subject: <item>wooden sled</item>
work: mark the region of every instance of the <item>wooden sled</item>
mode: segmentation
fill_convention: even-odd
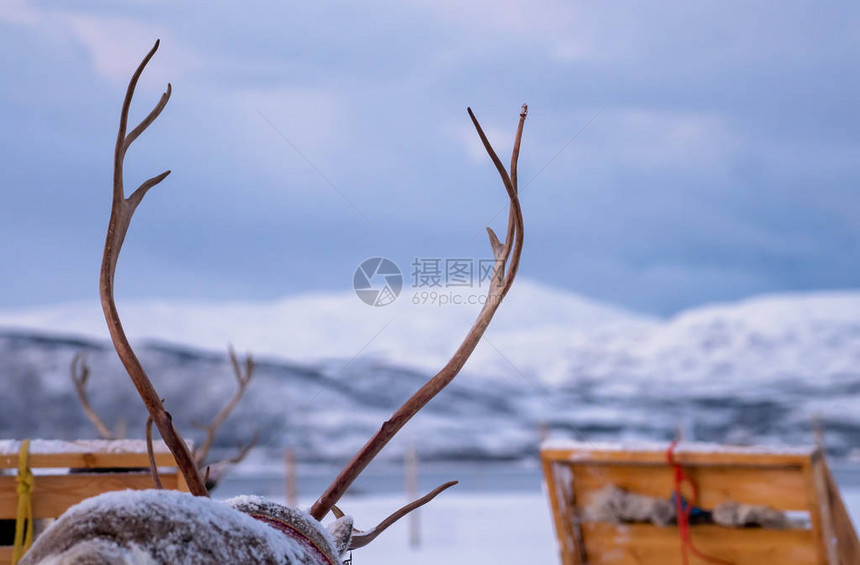
[[[57,518],[70,507],[88,498],[105,492],[129,489],[138,490],[154,488],[145,441],[141,440],[95,440],[75,441],[31,440],[29,452],[29,466],[35,476],[31,499],[34,519]],[[0,440],[0,520],[10,521],[13,528],[18,506],[16,479],[19,463],[20,441]],[[162,442],[154,442],[155,459],[160,471],[159,475],[164,488],[184,491],[188,490],[181,475],[177,474],[173,457]],[[13,550],[12,546],[0,546],[0,565],[11,563]],[[10,522],[2,522],[8,527]]]
[[[698,507],[710,509],[725,501],[768,506],[804,517],[807,526],[788,529],[732,528],[709,524],[690,525],[690,541],[701,553],[734,565],[860,565],[860,543],[840,494],[821,452],[817,448],[781,449],[753,447],[734,447],[711,444],[679,443],[673,451],[674,460],[698,488]],[[617,524],[587,521],[584,510],[597,492],[611,484],[640,495],[669,499],[675,488],[674,470],[667,460],[668,444],[651,444],[631,446],[550,441],[542,445],[541,458],[563,565],[682,565],[681,537],[678,526],[659,527],[648,523]],[[689,565],[702,565],[709,562],[690,553]]]

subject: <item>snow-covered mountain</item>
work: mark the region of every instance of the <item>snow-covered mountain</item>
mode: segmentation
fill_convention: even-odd
[[[131,339],[163,342],[222,352],[227,344],[264,356],[312,363],[323,359],[350,359],[359,355],[427,371],[443,365],[470,328],[481,305],[467,303],[485,295],[485,289],[461,289],[455,294],[444,290],[435,301],[407,289],[391,306],[371,307],[360,301],[354,293],[306,294],[269,302],[209,304],[154,300],[118,301],[125,329]],[[552,370],[556,349],[573,335],[587,335],[610,327],[616,333],[652,325],[652,319],[528,281],[520,281],[512,289],[487,334],[488,342],[480,345],[468,368],[479,374],[513,374],[511,368],[493,347],[504,347],[505,357],[531,371],[533,367],[545,375]],[[96,301],[11,312],[0,312],[0,327],[108,340],[108,335],[100,305]],[[534,364],[544,358],[549,361],[546,366]]]
[[[811,417],[821,416],[833,450],[844,454],[860,443],[860,292],[834,292],[769,296],[693,309],[668,319],[648,318],[532,283],[516,285],[462,376],[412,423],[388,454],[395,455],[408,443],[419,443],[427,457],[522,457],[535,453],[539,423],[548,422],[558,433],[593,439],[669,438],[678,424],[699,439],[716,441],[809,443]],[[448,358],[470,325],[477,307],[414,304],[407,293],[390,307],[370,308],[350,294],[296,296],[271,303],[195,305],[153,301],[121,304],[126,330],[139,341],[142,360],[184,426],[192,419],[206,420],[234,386],[223,351],[226,342],[254,352],[261,360],[257,377],[223,440],[229,445],[259,428],[270,445],[295,444],[306,458],[337,459],[356,449],[395,407]],[[143,421],[139,404],[107,340],[98,304],[93,303],[0,314],[0,395],[18,400],[0,414],[0,435],[71,437],[93,435],[75,402],[67,374],[69,360],[77,350],[89,351],[95,402],[115,418]]]

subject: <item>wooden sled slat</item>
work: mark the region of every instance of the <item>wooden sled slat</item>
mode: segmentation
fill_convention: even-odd
[[[773,507],[780,510],[806,513],[809,526],[785,530],[754,528],[727,528],[715,525],[691,525],[691,541],[701,552],[736,565],[766,564],[764,565],[860,565],[860,542],[837,487],[820,451],[814,448],[777,450],[764,448],[682,443],[674,450],[674,458],[698,487],[698,506],[709,510],[726,501]],[[563,565],[617,564],[622,565],[672,565],[681,563],[681,541],[677,527],[659,527],[648,523],[619,525],[586,521],[585,509],[598,491],[611,484],[640,495],[669,499],[674,489],[673,471],[666,458],[667,443],[634,446],[549,442],[541,449],[541,456]],[[690,565],[706,562],[690,554]]]
[[[799,472],[799,467],[736,467],[721,465],[690,468],[687,473],[698,486],[700,495],[699,502],[702,507],[711,508],[727,500],[743,501],[749,504],[768,505],[781,510],[806,511],[809,504],[809,495],[803,475]],[[673,489],[673,471],[668,465],[614,464],[572,464],[576,480],[573,485],[575,498],[585,505],[590,504],[592,494],[613,484],[631,492],[653,497],[666,497]]]
[[[58,517],[70,507],[86,499],[106,492],[130,489],[141,490],[155,488],[149,471],[129,473],[110,473],[37,476],[31,496],[34,518],[49,518]],[[0,519],[15,519],[17,510],[17,497],[15,477],[0,477]],[[177,490],[176,474],[167,474],[160,478],[165,489]]]
[[[806,565],[816,562],[817,555],[811,530],[782,530],[731,529],[708,525],[693,527],[692,539],[697,548],[709,555],[736,565]],[[665,565],[681,565],[678,530],[674,527],[660,528],[642,524],[635,524],[618,526],[602,523],[586,523],[582,525],[589,565],[647,565],[659,563]],[[707,562],[690,555],[690,565],[705,565]]]
[[[31,440],[29,460],[31,468],[148,468],[149,464],[144,440],[87,440],[79,441]],[[18,453],[20,441],[0,440],[0,469],[18,469]],[[175,466],[173,457],[163,442],[156,441],[153,450],[157,465],[166,467]]]
[[[34,519],[59,517],[70,507],[86,499],[106,492],[130,489],[141,490],[155,488],[149,469],[149,462],[145,442],[141,440],[93,440],[73,441],[31,440],[29,455],[29,465],[34,474],[34,485],[30,495]],[[19,465],[20,441],[0,440],[0,469],[7,469],[0,477],[0,520],[14,520],[17,514],[18,498],[15,476]],[[153,450],[161,481],[165,488],[183,491],[189,491],[182,477],[177,473],[175,461],[162,441],[154,442]],[[0,546],[0,565],[11,563],[12,547]],[[74,469],[81,472],[69,473],[66,469]]]

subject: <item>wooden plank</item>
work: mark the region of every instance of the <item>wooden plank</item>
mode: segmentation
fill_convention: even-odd
[[[809,493],[809,505],[808,509],[813,537],[817,555],[814,563],[818,565],[827,565],[828,561],[826,544],[824,542],[823,526],[819,498],[820,494],[817,490],[812,470],[812,463],[810,462],[804,466],[803,471],[807,481],[806,488]]]
[[[140,473],[103,473],[37,476],[31,496],[34,518],[58,517],[71,506],[91,497],[105,492],[129,489],[141,490],[154,488],[152,479],[148,471]],[[12,519],[16,517],[18,499],[14,477],[3,475],[0,479],[0,519]],[[175,473],[162,473],[160,476],[165,489],[176,489],[177,477]]]
[[[560,479],[556,474],[557,466],[548,461],[544,460],[542,465],[553,518],[561,561],[562,565],[581,565],[581,561],[577,558],[578,553],[574,543],[572,526],[570,522],[571,514],[571,509],[565,500],[566,496],[564,488],[561,488]]]
[[[698,444],[680,444],[674,453],[675,461],[685,465],[693,464],[702,465],[798,466],[818,456],[818,452],[814,448],[783,453],[755,448],[741,448],[710,451],[693,447]],[[666,463],[667,444],[661,449],[636,450],[612,449],[589,449],[585,447],[574,449],[559,449],[548,447],[541,449],[541,456],[549,461],[577,463],[631,463],[654,464]]]
[[[834,479],[827,465],[822,461],[831,514],[833,528],[837,544],[837,549],[840,565],[849,565],[860,563],[860,542],[855,528]]]
[[[10,564],[12,560],[13,548],[8,546],[0,546],[0,565]]]
[[[705,554],[738,565],[809,565],[816,562],[817,556],[811,531],[802,529],[789,530],[733,529],[705,525],[691,527],[691,538],[694,545]],[[588,565],[681,565],[680,537],[676,527],[661,528],[642,524],[616,526],[605,523],[583,523],[582,527],[588,553]],[[705,565],[706,562],[690,554],[690,565]]]
[[[58,453],[56,454],[31,454],[30,459],[30,465],[31,469],[46,468],[149,468],[149,461],[146,453]],[[18,469],[18,459],[17,455],[0,455],[0,468]],[[157,465],[167,467],[176,466],[171,453],[156,453],[155,456]]]
[[[699,496],[698,505],[711,510],[717,505],[728,500],[749,504],[768,505],[781,510],[807,510],[809,506],[809,492],[801,467],[764,467],[688,466],[683,469],[698,488]],[[649,465],[637,464],[576,463],[570,464],[574,474],[574,495],[580,506],[586,506],[596,492],[609,485],[615,485],[631,492],[654,497],[669,498],[674,490],[673,470],[666,463]]]
[[[785,453],[759,448],[705,448],[693,444],[681,445],[675,457],[699,488],[701,505],[708,508],[729,499],[744,503],[769,505],[782,510],[806,510],[813,528],[804,530],[729,529],[711,525],[693,527],[693,543],[705,553],[737,565],[767,564],[806,565],[852,565],[860,562],[860,542],[837,488],[819,450],[811,449],[789,450]],[[587,550],[587,556],[564,555],[564,565],[575,563],[633,565],[681,565],[680,542],[676,528],[660,528],[647,524],[617,526],[603,523],[580,523],[577,517],[593,493],[608,484],[615,484],[631,491],[651,496],[668,497],[673,487],[672,471],[666,462],[664,446],[630,450],[617,446],[600,449],[580,445],[576,449],[562,448],[549,444],[540,451],[545,474],[572,487],[567,505],[559,486],[548,485],[559,540],[565,535]],[[690,565],[700,565],[706,562],[691,556]],[[570,536],[575,524],[581,536]],[[836,544],[827,544],[824,540],[839,540]],[[570,475],[559,471],[566,467]]]
[[[833,516],[831,511],[826,474],[826,470],[823,465],[823,461],[819,459],[811,465],[811,472],[815,489],[818,495],[818,504],[820,511],[820,521],[822,534],[821,541],[824,547],[828,565],[839,565],[839,557],[837,551],[837,543],[832,520]]]
[[[80,440],[76,441],[42,440],[31,440],[30,447],[29,460],[31,468],[148,468],[149,464],[145,440]],[[19,451],[21,442],[16,440],[0,440],[0,469],[4,468],[17,469],[19,464]],[[153,449],[157,465],[168,467],[176,465],[172,455],[162,441],[155,441]]]

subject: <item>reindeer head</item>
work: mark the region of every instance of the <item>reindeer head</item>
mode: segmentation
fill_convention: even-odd
[[[523,244],[523,219],[517,190],[517,165],[527,106],[522,106],[508,172],[489,142],[471,109],[467,111],[487,152],[500,175],[511,203],[504,243],[487,227],[495,262],[487,298],[475,322],[447,364],[400,407],[346,465],[307,513],[257,498],[242,497],[222,504],[209,499],[204,477],[196,459],[177,429],[126,337],[114,299],[114,278],[118,256],[135,210],[148,191],[167,177],[170,170],[148,179],[127,197],[123,187],[123,160],[129,147],[163,111],[171,94],[170,84],[152,111],[134,129],[127,133],[129,107],[140,75],[160,45],[157,41],[133,74],[124,99],[114,157],[113,200],[100,275],[100,298],[113,344],[149,414],[146,431],[151,452],[151,424],[154,423],[174,457],[191,494],[162,491],[110,493],[94,497],[69,510],[37,541],[22,563],[253,562],[302,564],[339,563],[344,551],[365,546],[390,525],[457,482],[448,482],[400,509],[368,531],[353,530],[352,521],[335,506],[362,471],[406,423],[455,378],[476,347],[517,275]],[[337,519],[327,531],[320,523],[331,511]],[[157,471],[153,463],[152,472],[157,485]]]

